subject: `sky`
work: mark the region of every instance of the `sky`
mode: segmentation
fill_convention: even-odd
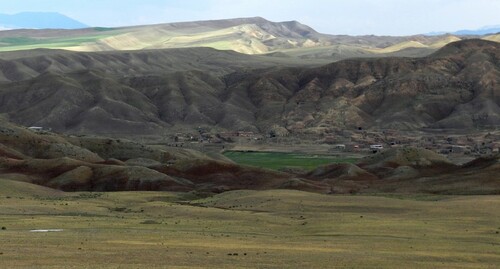
[[[442,31],[449,32],[466,29],[476,29],[486,26],[500,26],[500,0],[0,0],[0,13],[12,14],[25,11],[48,12],[58,12],[91,26],[111,27],[175,22],[261,16],[272,21],[286,21],[295,20],[310,26],[321,33],[359,35],[371,34],[380,35],[408,35]]]

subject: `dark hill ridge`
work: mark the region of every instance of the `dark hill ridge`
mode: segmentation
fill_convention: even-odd
[[[204,124],[230,130],[249,130],[266,133],[272,128],[285,128],[292,133],[325,133],[334,128],[372,127],[401,129],[438,128],[480,128],[500,125],[500,63],[500,44],[481,40],[468,40],[450,44],[427,58],[391,58],[346,60],[318,67],[304,67],[290,59],[281,57],[252,56],[204,48],[130,52],[91,53],[53,52],[46,55],[33,51],[37,56],[0,57],[0,97],[0,113],[6,113],[12,121],[26,125],[42,125],[58,131],[85,133],[104,133],[155,134],[176,128]]]
[[[478,39],[470,39],[462,41],[450,43],[445,46],[438,51],[429,56],[430,57],[440,58],[449,57],[463,57],[469,54],[478,52],[483,53],[483,52],[487,53],[491,53],[498,49],[499,45],[498,42],[494,42],[486,40]]]
[[[183,48],[179,49],[145,50],[135,51],[95,52],[84,53],[72,52],[61,50],[52,50],[40,49],[27,51],[9,52],[0,53],[0,82],[7,81],[19,81],[34,78],[44,73],[49,72],[65,74],[91,70],[111,76],[124,76],[173,73],[173,72],[198,70],[217,75],[224,75],[228,73],[243,69],[267,68],[277,66],[310,65],[318,63],[305,61],[298,62],[292,59],[284,59],[276,57],[254,56],[247,55],[228,50],[221,51],[210,48]]]
[[[217,112],[211,107],[221,104],[220,95],[226,86],[225,75],[238,71],[251,70],[258,68],[273,68],[280,66],[304,65],[293,60],[262,56],[251,56],[229,51],[219,51],[209,48],[188,48],[186,49],[154,50],[127,52],[111,52],[81,53],[41,50],[0,54],[0,73],[0,96],[2,96],[0,111],[8,113],[13,120],[28,125],[50,126],[55,130],[93,133],[97,132],[134,133],[157,133],[172,124],[181,123],[191,124],[210,119],[203,115],[205,108],[210,108],[213,113]]]

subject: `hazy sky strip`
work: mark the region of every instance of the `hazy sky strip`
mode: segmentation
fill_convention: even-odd
[[[500,24],[500,0],[299,0],[153,0],[0,0],[0,13],[16,13],[24,11],[44,11],[59,12],[92,26],[120,26],[185,21],[261,16],[272,21],[283,21],[296,20],[310,26],[323,33],[360,35],[365,34],[388,35],[406,35],[424,33],[435,31],[454,31],[464,29],[476,29],[484,26]]]

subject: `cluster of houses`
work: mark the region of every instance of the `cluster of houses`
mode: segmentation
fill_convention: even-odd
[[[410,146],[424,148],[435,151],[442,154],[453,154],[476,155],[500,153],[500,131],[465,134],[460,135],[454,134],[411,133],[390,129],[375,131],[372,130],[368,131],[361,128],[354,130],[339,129],[322,135],[308,135],[303,138],[300,134],[294,135],[290,135],[284,138],[280,136],[278,141],[272,133],[265,135],[248,131],[237,131],[215,132],[203,127],[198,127],[195,132],[177,133],[172,136],[172,142],[168,145],[183,146],[187,143],[204,144],[221,144],[238,142],[249,143],[271,143],[286,140],[289,144],[300,143],[305,140],[313,140],[319,144],[327,144],[331,145],[330,151],[361,152],[376,152],[385,148],[402,147]],[[51,132],[50,128],[36,126],[32,126],[27,129],[36,132]]]
[[[222,132],[214,133],[200,127],[198,128],[196,133],[176,133],[173,137],[174,142],[178,142],[207,143],[219,144],[224,143],[230,143],[243,140],[248,141],[262,140],[265,137],[254,132],[246,131]]]
[[[492,133],[481,136],[476,135],[448,136],[442,136],[426,137],[423,141],[422,146],[430,149],[434,149],[443,154],[487,154],[498,153],[500,149],[500,134],[490,134]]]
[[[384,149],[398,147],[405,147],[409,146],[429,149],[442,154],[454,154],[473,155],[497,153],[500,148],[500,131],[489,133],[476,133],[467,135],[419,133],[408,133],[401,131],[391,129],[375,131],[368,131],[361,128],[354,130],[338,130],[322,135],[311,135],[304,137],[292,134],[286,137],[274,137],[270,135],[264,135],[248,131],[237,131],[215,132],[199,127],[195,132],[189,133],[178,133],[173,136],[174,143],[182,143],[187,142],[199,144],[202,143],[210,144],[241,143],[270,143],[277,142],[293,144],[294,143],[301,143],[305,140],[312,140],[319,144],[327,144],[331,145],[330,150],[334,152],[338,151],[349,152],[377,152]]]
[[[351,152],[362,151],[371,151],[375,152],[384,148],[401,147],[410,146],[424,148],[438,152],[442,154],[452,154],[475,155],[498,153],[500,150],[500,132],[483,134],[480,133],[467,135],[443,135],[421,134],[418,137],[413,134],[407,134],[394,130],[384,130],[379,132],[373,131],[369,132],[363,131],[350,133],[346,135],[345,133],[340,136],[335,136],[331,135],[324,138],[323,143],[332,144],[332,151],[347,151]]]

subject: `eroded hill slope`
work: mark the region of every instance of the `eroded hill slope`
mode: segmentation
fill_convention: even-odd
[[[271,130],[280,128],[290,133],[326,134],[336,128],[389,128],[413,130],[423,128],[446,128],[475,129],[500,125],[500,63],[500,43],[481,40],[467,40],[449,44],[431,56],[420,58],[391,58],[346,60],[318,67],[307,67],[286,58],[245,55],[208,49],[182,49],[134,52],[88,53],[53,52],[43,56],[18,56],[0,60],[0,112],[7,114],[12,121],[22,124],[49,127],[57,131],[77,133],[156,134],[184,127],[207,125],[226,130],[249,130],[266,134]]]

